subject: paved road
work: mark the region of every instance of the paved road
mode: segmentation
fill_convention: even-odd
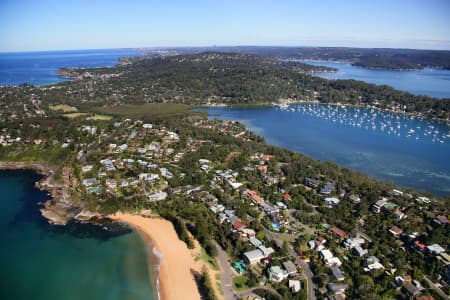
[[[217,258],[220,268],[221,282],[222,288],[224,295],[224,300],[230,300],[237,299],[232,288],[232,280],[233,274],[230,266],[229,257],[227,253],[222,249],[218,243],[214,241],[215,245],[217,249],[217,255],[216,260]]]
[[[314,300],[316,299],[315,294],[315,286],[312,280],[313,276],[313,274],[309,266],[308,262],[304,261],[305,260],[298,259],[298,262],[301,267],[302,267],[307,280],[308,291],[307,296],[308,294],[308,300]]]
[[[301,266],[304,270],[304,274],[307,280],[308,290],[308,300],[314,300],[316,299],[314,290],[315,286],[312,280],[313,276],[314,276],[310,268],[308,263],[305,261],[300,259],[297,254],[292,247],[289,247],[289,255],[295,259],[297,264]],[[274,240],[278,245],[282,245],[284,240],[291,240],[295,239],[295,236],[289,234],[283,233],[277,233],[273,232],[262,226],[266,235],[269,239]]]

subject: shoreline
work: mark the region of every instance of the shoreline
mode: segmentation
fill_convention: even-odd
[[[149,252],[149,263],[160,255],[159,262],[159,271],[156,278],[158,295],[159,299],[166,300],[176,300],[181,299],[192,300],[201,298],[194,276],[194,274],[200,272],[199,265],[196,261],[192,251],[187,248],[186,244],[179,239],[172,224],[167,220],[160,218],[148,218],[138,215],[118,212],[107,217],[113,220],[126,224],[137,230],[142,236],[144,240],[151,240],[151,249],[148,248]],[[156,249],[157,253],[152,250]]]

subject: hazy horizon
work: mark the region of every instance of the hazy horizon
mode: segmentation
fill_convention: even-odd
[[[33,1],[29,0],[5,0],[0,2],[0,52],[19,52],[127,48],[206,47],[216,45],[242,46],[331,47],[383,48],[450,50],[450,0],[407,0],[389,1],[347,0],[300,1],[288,0],[282,2],[247,0],[210,1],[202,0],[192,2],[172,0],[162,2],[138,0],[128,3],[117,0],[84,0],[65,2],[54,0]]]

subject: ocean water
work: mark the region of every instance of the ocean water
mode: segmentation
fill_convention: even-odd
[[[55,83],[69,80],[58,76],[57,77],[56,72],[59,68],[66,67],[89,67],[112,66],[118,63],[120,57],[129,56],[134,56],[142,54],[138,50],[130,49],[97,49],[95,50],[81,50],[61,51],[27,52],[0,53],[0,85],[19,85],[25,83],[36,85],[43,85]]]
[[[338,73],[318,72],[313,75],[328,79],[350,79],[359,80],[379,85],[388,85],[396,89],[418,95],[424,95],[439,98],[450,98],[450,70],[431,69],[415,70],[408,71],[404,70],[398,71],[394,70],[372,69],[354,66],[349,63],[334,62],[328,61],[301,61],[308,64],[331,67],[338,69]]]
[[[147,248],[137,232],[117,224],[108,224],[114,231],[105,231],[101,227],[89,225],[75,225],[60,227],[48,225],[40,215],[38,203],[49,198],[47,193],[34,188],[34,183],[41,177],[32,171],[0,171],[0,188],[1,192],[0,229],[2,240],[0,251],[0,298],[5,300],[34,299],[50,300],[55,299],[131,299],[156,299],[153,274],[149,269]]]
[[[241,121],[252,130],[265,138],[267,142],[299,152],[315,159],[335,162],[340,165],[369,175],[378,179],[392,182],[399,186],[411,187],[417,190],[424,190],[440,195],[450,195],[450,128],[446,124],[425,120],[413,119],[398,115],[363,109],[334,107],[321,105],[300,104],[291,106],[284,110],[273,107],[243,108],[208,108],[210,118]]]

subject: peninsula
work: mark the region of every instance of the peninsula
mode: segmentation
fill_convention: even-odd
[[[398,298],[421,295],[443,300],[449,288],[435,283],[448,281],[449,198],[395,186],[328,162],[319,162],[294,152],[264,143],[264,139],[237,122],[210,120],[204,112],[191,109],[201,105],[265,104],[306,101],[360,105],[448,121],[450,101],[415,96],[392,89],[354,81],[329,81],[311,76],[313,67],[272,58],[243,54],[207,52],[198,54],[148,57],[128,61],[113,68],[71,69],[63,73],[77,80],[41,87],[27,85],[0,87],[0,159],[4,166],[34,167],[43,165],[49,172],[43,186],[55,196],[41,211],[56,224],[93,221],[109,218],[130,224],[151,240],[162,256],[160,278],[162,299],[203,299],[241,298],[251,294],[268,299],[309,299],[346,296],[353,299]],[[52,186],[65,187],[53,194]]]

